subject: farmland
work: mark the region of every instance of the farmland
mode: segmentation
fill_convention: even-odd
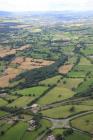
[[[47,104],[48,104],[62,100],[68,99],[69,98],[73,96],[74,96],[74,92],[69,89],[61,87],[55,87],[55,88],[51,90],[46,94],[48,95],[46,95],[39,100],[38,103],[42,105]]]
[[[75,106],[71,105],[73,106],[69,105],[67,105],[65,106],[55,107],[55,108],[43,111],[42,114],[45,116],[52,118],[65,118],[69,116],[74,115],[78,113],[83,111],[92,110],[93,108],[92,106],[80,105],[73,105]],[[71,112],[72,107],[73,109]]]
[[[63,13],[59,12],[39,13],[32,13],[34,12],[28,14],[24,12],[24,14],[20,15],[15,14],[10,16],[0,16],[0,140],[48,140],[49,136],[55,137],[56,140],[63,138],[66,140],[91,140],[93,137],[93,15],[88,13],[88,15],[85,13]]]
[[[93,118],[93,114],[89,114],[89,115],[84,116],[71,121],[73,127],[75,127],[84,131],[86,131],[90,133],[93,133],[92,129],[93,131],[93,124],[92,126]]]

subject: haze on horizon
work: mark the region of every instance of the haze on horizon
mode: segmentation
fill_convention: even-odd
[[[0,0],[0,11],[19,11],[17,12],[22,11],[67,11],[65,10],[74,11],[84,11],[93,10],[93,0],[77,0],[79,1],[75,0]]]

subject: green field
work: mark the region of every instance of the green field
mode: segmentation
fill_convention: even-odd
[[[77,88],[77,87],[83,80],[83,78],[63,78],[65,79],[61,80],[59,84],[58,85],[58,86],[62,86],[62,87],[71,89],[76,88]]]
[[[85,111],[92,110],[93,108],[92,106],[80,105],[73,105],[75,106],[71,105],[64,105],[66,106],[61,106],[46,110],[42,111],[42,114],[45,116],[52,118],[65,118],[69,116],[74,115],[83,111]],[[74,107],[74,110],[71,111],[71,108]]]
[[[68,140],[91,140],[91,137],[87,135],[77,132],[75,132],[71,135],[70,135],[64,139]]]
[[[21,95],[28,96],[30,95],[34,97],[37,97],[43,94],[48,88],[47,86],[37,86],[35,87],[27,88],[22,90],[16,91],[17,93]]]
[[[26,132],[22,140],[35,140],[39,137],[37,136],[41,136],[39,135],[43,133],[41,132],[45,133],[43,132],[47,131],[47,128],[51,127],[51,123],[47,120],[41,120],[40,124],[41,122],[41,127],[36,130],[35,130],[31,132]]]
[[[0,111],[0,117],[7,115],[8,113],[4,111]]]
[[[26,130],[28,125],[27,124],[27,123],[20,122],[18,123],[12,127],[2,136],[0,136],[0,140],[20,140],[24,134]]]
[[[73,96],[74,94],[74,92],[69,89],[61,87],[56,87],[54,88],[48,92],[45,96],[41,98],[38,102],[40,105],[48,104],[62,100],[67,99]]]
[[[74,133],[70,135],[66,136],[65,135],[65,140],[91,140],[91,137],[86,134],[81,133],[76,131],[74,131]],[[54,136],[58,135],[62,135],[63,137],[63,133],[64,129],[54,129],[52,133]]]
[[[59,75],[57,76],[55,76],[51,78],[49,78],[40,82],[40,84],[47,85],[53,85],[57,84],[57,82],[63,77]]]
[[[26,104],[28,104],[34,99],[32,97],[26,96],[22,96],[24,97],[19,97],[19,98],[6,106],[11,107],[24,107],[28,105]]]
[[[19,97],[11,94],[9,94],[3,98],[7,99],[5,100],[14,100],[18,98]]]
[[[92,65],[90,61],[86,58],[85,57],[81,57],[80,60],[79,65]]]
[[[93,133],[93,114],[88,114],[90,115],[86,115],[75,119],[71,121],[72,126],[84,131],[86,131],[90,133]]]
[[[72,71],[68,73],[68,77],[77,78],[84,78],[86,75],[87,74],[82,71],[78,71],[72,70]]]
[[[82,93],[88,93],[91,88],[91,87],[93,84],[93,78],[88,78],[90,79],[86,80],[79,86],[78,87],[76,90],[76,92],[82,95]]]
[[[89,99],[81,102],[79,103],[83,105],[93,106],[93,99]]]
[[[5,99],[0,98],[0,106],[4,106],[7,105],[7,101],[3,100]]]
[[[85,54],[86,55],[93,55],[93,45],[91,48],[81,49],[81,52]]]

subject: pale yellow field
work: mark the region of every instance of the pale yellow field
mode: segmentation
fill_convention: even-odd
[[[29,45],[26,45],[19,48],[15,49],[9,49],[11,48],[6,49],[4,48],[0,48],[0,57],[4,57],[8,55],[15,54],[17,50],[18,51],[24,50],[30,47]]]
[[[0,78],[0,87],[6,87],[10,85],[9,81],[16,77],[18,75],[24,70],[31,70],[37,68],[43,67],[51,64],[55,62],[54,61],[50,61],[39,59],[28,58],[20,57],[16,57],[15,60],[13,60],[6,70],[5,70],[3,74]],[[11,67],[11,64],[18,64],[20,65],[16,67],[18,68],[15,68]]]
[[[73,65],[72,64],[68,64],[68,65],[61,66],[58,71],[60,72],[58,73],[65,74],[66,74],[72,69]]]

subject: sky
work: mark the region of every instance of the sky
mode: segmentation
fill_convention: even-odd
[[[64,10],[68,11],[66,10],[76,11],[80,11],[93,10],[93,0],[0,0],[0,11],[19,11],[17,12],[22,11],[62,11]]]

